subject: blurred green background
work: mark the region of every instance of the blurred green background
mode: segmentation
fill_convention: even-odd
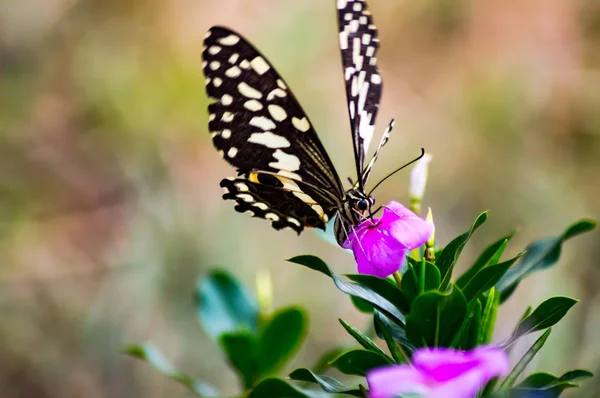
[[[220,388],[227,396],[237,393],[236,381],[218,352],[195,320],[192,296],[196,280],[213,266],[225,266],[251,285],[259,268],[269,270],[273,276],[275,305],[300,304],[309,307],[312,326],[305,346],[292,366],[310,366],[322,351],[351,339],[337,322],[339,316],[358,326],[368,321],[328,279],[283,260],[299,254],[318,254],[339,273],[354,271],[353,258],[309,231],[298,237],[291,231],[275,232],[267,222],[235,213],[232,203],[222,201],[219,180],[234,173],[211,146],[200,55],[204,33],[213,24],[227,25],[247,37],[271,60],[298,97],[344,180],[354,170],[338,47],[334,0],[213,0],[0,0],[0,311],[0,395],[4,397],[185,397],[189,393],[145,364],[119,354],[122,343],[149,342],[158,346],[179,368]],[[510,244],[506,256],[517,254],[533,239],[560,233],[572,220],[600,215],[600,2],[591,0],[370,0],[382,45],[378,58],[385,86],[377,132],[381,132],[391,117],[397,118],[396,129],[374,172],[372,182],[418,154],[421,146],[434,156],[424,205],[433,208],[439,245],[465,230],[482,210],[490,210],[490,221],[472,238],[463,255],[463,267],[491,241],[519,226],[521,232]],[[527,305],[536,305],[550,295],[567,295],[582,299],[550,336],[548,344],[529,369],[559,373],[580,366],[600,374],[599,232],[568,241],[558,267],[530,277],[501,309],[496,339],[506,337]],[[378,189],[378,202],[407,201],[408,172],[403,172]],[[595,397],[600,383],[592,381],[572,395]],[[514,355],[527,349],[533,337],[519,342]]]

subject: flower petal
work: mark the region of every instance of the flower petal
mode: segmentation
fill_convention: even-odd
[[[369,388],[369,394],[370,398],[393,398],[403,394],[411,393],[420,394],[427,394],[430,389],[424,376],[418,371],[412,367],[407,365],[396,365],[376,369],[369,372],[366,377]]]
[[[397,202],[392,201],[384,208],[381,220],[381,227],[387,229],[392,236],[408,249],[412,250],[424,244],[429,238],[433,232],[433,226],[429,223],[419,217],[409,209]]]
[[[380,225],[370,225],[366,227],[362,227],[364,223],[350,235],[355,235],[345,243],[351,242],[352,249],[358,266],[358,273],[373,275],[384,278],[399,270],[404,260],[406,253],[406,248],[393,237],[388,234]]]
[[[421,372],[436,382],[437,386],[433,389],[428,398],[471,398],[491,379],[497,376],[508,374],[509,370],[508,358],[503,350],[492,347],[480,347],[474,350],[466,352],[448,349],[420,350],[413,355],[413,365]]]

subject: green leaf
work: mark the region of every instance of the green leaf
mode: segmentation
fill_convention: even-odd
[[[450,347],[455,348],[459,348],[465,350],[473,349],[476,345],[476,341],[480,331],[482,306],[478,299],[468,304],[468,315],[463,322],[459,330],[454,337],[453,341],[451,342]]]
[[[391,364],[395,362],[392,359],[368,337],[359,330],[352,326],[342,319],[340,317],[339,321],[341,324],[350,335],[364,348],[380,355],[387,361]]]
[[[546,329],[554,325],[562,319],[570,309],[572,307],[579,301],[573,298],[556,296],[546,300],[535,309],[531,314],[521,321],[506,344],[504,345],[510,345],[519,338],[527,334]]]
[[[404,324],[405,318],[403,314],[390,302],[372,290],[356,283],[347,283],[340,279],[322,260],[317,257],[308,255],[303,255],[286,260],[295,263],[320,272],[332,278],[337,288],[341,291],[349,295],[358,297],[368,302],[378,309],[393,317],[399,323]]]
[[[165,358],[159,350],[149,345],[128,345],[123,348],[123,353],[144,361],[148,363],[160,372],[172,379],[182,384],[198,397],[213,396],[219,395],[215,389],[203,383],[195,381],[194,379],[187,375],[176,370],[172,364]]]
[[[386,316],[380,313],[381,312],[376,311],[374,315],[374,325],[377,335],[381,337],[385,341],[388,348],[393,358],[396,363],[407,363],[408,359],[396,342],[393,337],[392,332],[388,326],[389,321],[384,317]],[[403,339],[406,339],[405,334]]]
[[[346,347],[338,346],[340,347],[335,347],[323,353],[312,367],[313,371],[316,373],[321,373],[325,371],[330,367],[330,363],[344,352],[345,352],[350,348]]]
[[[516,265],[509,270],[496,286],[496,289],[502,293],[502,302],[508,298],[522,279],[534,272],[549,268],[557,262],[561,253],[562,245],[565,241],[579,234],[593,230],[595,228],[596,222],[592,220],[586,220],[585,219],[577,222],[568,227],[560,236],[549,237],[535,241],[526,248],[526,253]]]
[[[352,350],[342,354],[330,364],[330,365],[345,374],[352,375],[365,376],[367,372],[372,369],[390,365],[389,361],[378,354],[371,351],[363,350]]]
[[[363,313],[371,314],[374,312],[374,308],[371,304],[364,300],[358,297],[352,296],[350,296],[351,301],[357,310]]]
[[[391,303],[404,314],[409,312],[410,308],[410,304],[402,292],[398,287],[395,282],[387,278],[380,278],[371,275],[353,274],[348,274],[346,275],[350,280],[370,289]]]
[[[308,391],[305,391],[291,385],[285,381],[277,378],[269,378],[264,380],[253,389],[248,396],[248,398],[271,398],[275,397],[296,398],[305,398],[318,397],[321,395],[314,394]]]
[[[562,383],[571,383],[580,381],[594,376],[592,373],[584,370],[577,369],[566,373],[560,377],[557,377],[548,373],[539,373],[531,374],[515,387],[518,388],[524,388],[547,389],[554,387]]]
[[[236,371],[245,389],[254,386],[260,377],[257,348],[258,343],[255,336],[247,332],[238,332],[236,333],[228,333],[222,334],[219,342],[221,347],[224,352],[229,363]]]
[[[493,243],[484,250],[470,268],[457,279],[456,285],[462,289],[479,271],[489,264],[490,265],[497,264],[509,240],[514,236],[515,232],[513,232]]]
[[[450,290],[446,293],[435,291],[426,292],[418,296],[413,302],[410,313],[406,321],[406,330],[409,340],[414,344],[419,347],[425,346],[430,347],[448,347],[459,330],[467,314],[467,303],[465,298],[460,289],[453,285],[450,285]]]
[[[378,337],[385,340],[392,353],[393,353],[387,338],[390,338],[402,346],[407,348],[411,353],[416,348],[412,342],[407,338],[405,329],[393,322],[384,314],[378,311],[376,311],[374,315],[374,324],[376,333]],[[386,338],[386,331],[390,333]],[[393,357],[398,360],[397,356]]]
[[[498,309],[500,302],[500,296],[494,288],[492,288],[489,293],[486,299],[485,304],[483,311],[480,332],[477,341],[476,345],[482,345],[489,344],[491,341],[495,325],[496,318]]]
[[[426,291],[435,290],[440,286],[441,277],[438,269],[435,264],[423,260],[421,261],[409,262],[409,268],[404,274],[401,281],[401,290],[410,303],[420,294]]]
[[[515,366],[511,372],[502,383],[499,388],[501,390],[506,390],[513,386],[519,376],[525,369],[537,353],[543,346],[549,335],[552,329],[550,328],[538,339],[521,359]]]
[[[258,355],[260,374],[261,377],[277,374],[284,366],[289,359],[297,352],[306,336],[308,329],[308,318],[303,309],[296,307],[291,307],[276,311],[262,328],[258,342]]]
[[[508,270],[523,254],[522,253],[513,258],[498,264],[488,266],[479,271],[466,285],[463,290],[463,292],[468,302],[476,298],[481,294],[494,287],[496,284]]]
[[[196,309],[198,317],[204,329],[213,340],[218,340],[220,335],[224,333],[233,333],[241,331],[248,331],[253,333],[257,332],[258,309],[255,298],[249,294],[243,286],[231,275],[224,271],[214,270],[209,273],[207,277],[199,281],[195,294]]]
[[[337,380],[331,377],[324,375],[318,375],[305,368],[300,368],[293,371],[289,376],[291,380],[310,382],[319,384],[325,392],[333,394],[340,394],[363,397],[362,392],[358,389],[347,387]]]
[[[487,219],[487,211],[478,216],[469,231],[464,233],[453,240],[446,246],[440,254],[436,262],[436,266],[439,268],[442,279],[440,290],[444,290],[449,285],[453,269],[465,245],[477,228],[479,228]]]

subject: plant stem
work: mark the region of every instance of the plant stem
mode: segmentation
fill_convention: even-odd
[[[401,288],[401,284],[402,276],[399,271],[397,271],[393,274],[392,274],[396,283],[399,288]]]

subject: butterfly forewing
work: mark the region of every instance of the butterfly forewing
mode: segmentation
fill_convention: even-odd
[[[278,229],[288,226],[300,232],[305,225],[323,227],[328,219],[341,205],[344,193],[340,180],[312,125],[287,85],[267,60],[256,49],[237,33],[222,27],[212,27],[204,40],[203,63],[207,93],[212,102],[209,106],[209,128],[215,146],[224,158],[238,170],[239,177],[233,181],[224,179],[221,184],[227,190],[223,198],[237,200],[236,210],[243,212],[247,211],[258,217],[271,219],[273,226]]]
[[[377,114],[382,93],[382,83],[376,60],[376,54],[379,47],[378,31],[373,23],[372,17],[364,0],[337,0],[339,36],[347,98],[347,102],[359,178],[363,171],[365,156],[372,138]]]

